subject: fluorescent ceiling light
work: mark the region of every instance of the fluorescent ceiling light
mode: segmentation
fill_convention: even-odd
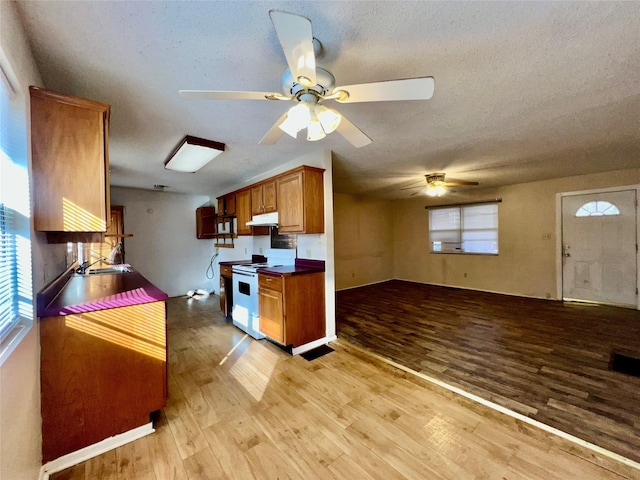
[[[218,142],[199,138],[187,135],[170,154],[168,159],[165,163],[165,169],[171,170],[179,172],[192,173],[196,172],[225,150],[225,144]]]

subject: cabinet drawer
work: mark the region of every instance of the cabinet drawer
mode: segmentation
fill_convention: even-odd
[[[232,276],[232,268],[231,266],[221,265],[220,268],[220,276],[222,277],[226,277],[231,278]]]
[[[282,277],[262,274],[259,274],[259,279],[258,283],[260,288],[264,288],[278,292],[282,292]]]

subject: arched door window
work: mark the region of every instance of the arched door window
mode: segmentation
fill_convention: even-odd
[[[592,201],[584,204],[577,210],[575,216],[578,217],[604,216],[615,215],[619,215],[620,213],[619,209],[614,205],[609,202],[605,201]]]

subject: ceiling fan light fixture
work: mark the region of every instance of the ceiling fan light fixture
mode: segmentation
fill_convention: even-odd
[[[326,135],[320,122],[317,118],[314,118],[309,125],[307,129],[307,141],[316,141],[321,139],[325,137]]]
[[[297,134],[300,130],[297,125],[295,121],[288,117],[287,117],[284,122],[279,125],[279,128],[287,134],[294,138],[297,138]]]
[[[431,184],[427,186],[426,190],[426,194],[429,196],[434,197],[438,197],[444,195],[447,191],[445,186],[441,185],[435,185]]]
[[[340,114],[336,111],[328,108],[322,105],[321,105],[316,108],[316,115],[325,133],[329,134],[336,130],[340,123],[342,118]]]
[[[194,173],[203,167],[225,150],[225,144],[188,135],[186,135],[171,153],[165,162],[164,169],[187,173]]]

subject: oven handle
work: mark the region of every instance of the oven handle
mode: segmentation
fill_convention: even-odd
[[[255,277],[256,275],[257,274],[248,273],[233,271],[232,270],[233,275],[238,275],[251,277]]]

